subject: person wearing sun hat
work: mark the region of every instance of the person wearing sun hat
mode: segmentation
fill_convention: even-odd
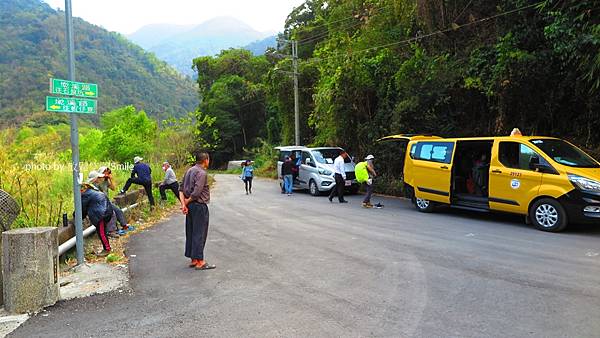
[[[109,190],[115,190],[115,186],[111,170],[107,167],[103,166],[97,171],[92,171],[88,177],[88,183],[93,185],[110,199],[108,192]],[[121,226],[120,230],[115,229],[117,235],[124,235],[128,231],[133,231],[134,227],[129,225],[121,208],[111,202],[112,207],[117,221]],[[117,222],[112,218],[107,227],[110,231],[114,230],[112,224]],[[111,237],[115,237],[114,233],[110,232]]]
[[[134,166],[132,171],[131,176],[127,181],[124,187],[120,192],[120,194],[125,194],[131,185],[132,184],[137,184],[143,186],[146,192],[150,205],[154,207],[154,198],[152,192],[152,186],[151,169],[149,165],[143,162],[143,158],[138,156],[134,157]]]

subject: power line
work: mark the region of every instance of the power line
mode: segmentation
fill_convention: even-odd
[[[370,51],[376,49],[389,47],[402,44],[407,44],[434,36],[446,33],[460,29],[469,26],[492,20],[496,18],[515,13],[516,12],[535,7],[545,2],[544,0],[539,2],[501,13],[488,17],[470,22],[465,24],[459,25],[449,28],[443,30],[439,30],[428,34],[399,41],[381,45],[367,48],[365,49],[354,51],[353,54],[365,52]],[[326,60],[340,56],[341,55],[333,55],[328,57],[320,58],[315,58],[311,60],[317,61],[321,61]]]
[[[258,100],[254,101],[238,106],[237,107],[237,108],[241,108],[251,105],[263,102],[265,102],[266,98],[266,96]]]
[[[471,4],[473,1],[474,0],[470,0],[461,12],[457,16],[453,21],[454,22],[455,22],[461,17]]]

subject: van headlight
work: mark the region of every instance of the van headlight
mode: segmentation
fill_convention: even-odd
[[[330,171],[326,169],[321,168],[318,170],[320,175],[331,176],[333,173]]]
[[[600,182],[583,177],[578,175],[570,174],[569,173],[568,177],[571,183],[579,189],[587,191],[600,192]]]

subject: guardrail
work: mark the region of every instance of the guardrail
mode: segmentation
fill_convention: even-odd
[[[143,203],[142,198],[145,194],[145,189],[137,189],[129,192],[123,195],[118,195],[114,197],[114,203],[121,208],[121,210],[125,213],[129,212]],[[59,228],[59,243],[58,254],[61,256],[75,246],[76,241],[75,236],[75,228],[71,219],[66,227]],[[84,223],[84,229],[83,234],[84,238],[92,234],[96,231],[96,227],[92,225],[86,220]]]

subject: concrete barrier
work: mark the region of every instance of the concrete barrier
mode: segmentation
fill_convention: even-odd
[[[6,310],[11,313],[29,313],[36,312],[47,306],[55,304],[59,298],[58,265],[58,229],[51,227],[36,227],[11,230],[2,233],[3,251],[3,267],[4,305]]]
[[[227,166],[227,170],[241,169],[241,164],[245,161],[243,160],[236,160],[232,161],[229,161]]]
[[[61,244],[73,237],[75,237],[75,230],[73,222],[73,220],[69,220],[68,226],[58,228],[58,243]],[[88,219],[86,218],[83,222],[83,230],[84,230],[91,226]]]
[[[145,196],[145,191],[142,187],[141,189],[133,190],[126,193],[122,195],[118,195],[113,198],[115,204],[122,208],[139,202],[140,199],[144,196]]]

